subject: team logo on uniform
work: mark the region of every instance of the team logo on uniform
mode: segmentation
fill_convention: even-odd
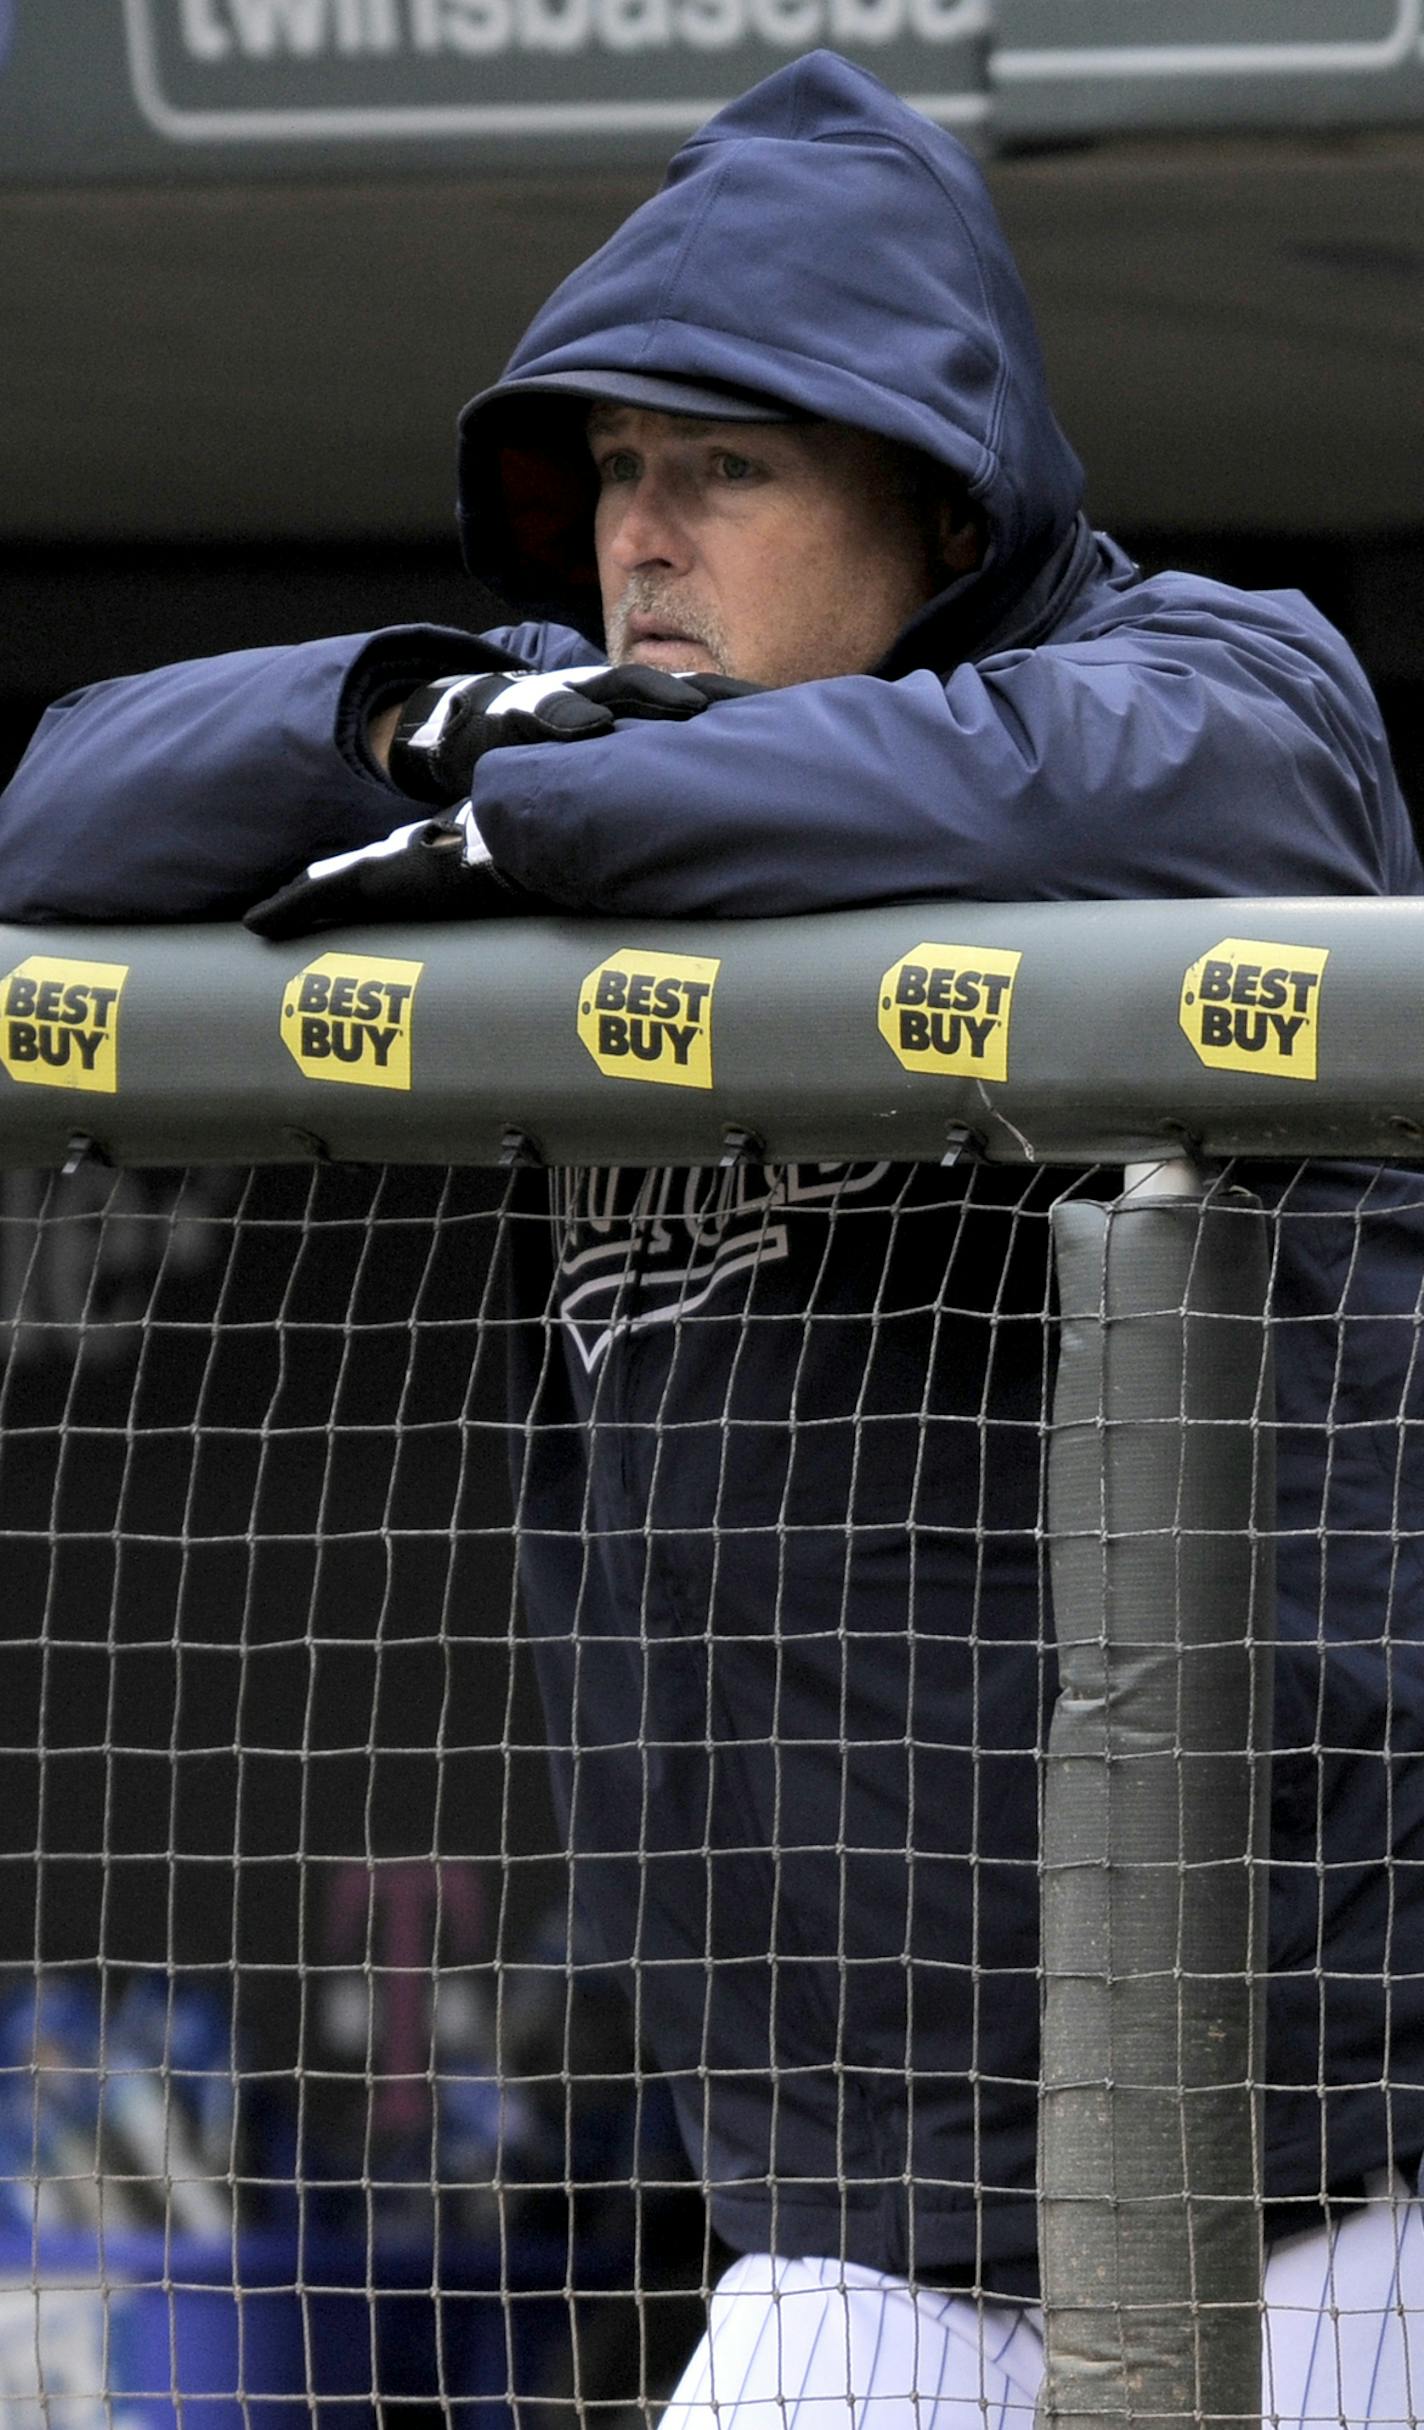
[[[987,1080],[1005,1081],[1014,982],[1022,957],[1021,952],[924,941],[891,967],[881,981],[878,1025],[893,1053],[906,1070],[968,1075]]]
[[[600,1071],[611,1077],[706,1089],[712,1086],[712,1009],[720,959],[626,950],[614,954],[587,975],[580,992],[577,1034]]]
[[[556,1292],[560,1319],[586,1373],[592,1375],[615,1342],[688,1319],[716,1296],[737,1287],[750,1292],[762,1270],[790,1260],[794,1224],[812,1207],[833,1222],[841,1206],[854,1198],[894,1208],[904,1192],[904,1178],[885,1162],[863,1165],[833,1162],[766,1167],[739,1163],[716,1169],[599,1167],[555,1170],[550,1176],[551,1204],[559,1238]]]
[[[1187,969],[1182,987],[1178,1020],[1195,1054],[1208,1068],[1251,1072],[1310,1081],[1316,1080],[1319,1004],[1328,949],[1226,937]]]
[[[424,962],[332,952],[310,963],[288,983],[283,997],[281,1033],[285,1046],[308,1078],[403,1090],[411,1087],[411,1027],[413,1000]]]
[[[0,1061],[15,1081],[112,1094],[118,1087],[118,1030],[120,1001],[129,965],[32,955],[0,978]]]

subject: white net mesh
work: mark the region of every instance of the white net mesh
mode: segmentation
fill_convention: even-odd
[[[1063,1195],[1107,1196],[1121,1177],[964,1164],[568,1175],[305,1169],[4,1180],[0,1503],[6,1579],[0,1675],[7,1790],[0,1813],[0,2393],[14,2422],[167,2430],[187,2412],[220,2430],[300,2404],[354,2422],[396,2407],[489,2425],[649,2416],[670,2391],[733,2251],[809,2254],[1018,2308],[1034,2295],[1039,1778],[1054,1677],[1044,1494],[1056,1339],[1048,1216]],[[1277,1674],[1272,2017],[1263,2169],[1270,2231],[1303,2231],[1424,2146],[1424,1980],[1415,1957],[1424,1814],[1417,1184],[1390,1169],[1254,1169],[1272,1207],[1282,1638]]]

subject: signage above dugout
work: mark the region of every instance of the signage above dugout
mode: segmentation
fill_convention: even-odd
[[[39,185],[133,175],[228,176],[473,165],[493,167],[659,163],[679,137],[779,63],[825,43],[870,66],[918,106],[986,148],[1133,130],[1397,123],[1424,118],[1424,0],[1079,0],[1069,13],[1059,0],[0,0],[0,177]]]

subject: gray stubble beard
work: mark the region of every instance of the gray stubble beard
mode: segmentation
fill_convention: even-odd
[[[629,623],[633,615],[664,616],[712,657],[716,672],[729,675],[735,672],[728,663],[728,641],[719,619],[709,610],[692,603],[670,602],[667,583],[653,574],[632,574],[608,619],[607,646],[610,662],[617,663],[627,657]]]

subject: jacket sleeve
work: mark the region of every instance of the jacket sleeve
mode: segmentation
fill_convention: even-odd
[[[1421,891],[1424,881],[1372,698],[1349,652],[1311,610],[1263,596],[1237,624],[1188,605],[1098,633],[961,666],[946,682],[925,671],[892,682],[853,676],[724,703],[684,726],[629,728],[572,752],[511,751],[489,756],[477,773],[475,812],[497,865],[520,883],[566,906],[632,914],[767,915],[948,895],[999,900]]]
[[[1367,685],[1337,637],[1300,603],[1232,595],[1232,616],[1176,598],[1145,616],[1141,592],[1116,626],[933,675],[839,678],[725,703],[682,725],[625,722],[608,741],[500,750],[480,765],[474,799],[496,865],[539,896],[574,909],[636,915],[763,915],[946,895],[1002,900],[1260,893],[1421,892],[1424,884]],[[568,664],[589,646],[555,627],[477,637],[429,627],[411,627],[188,663],[81,692],[49,712],[0,807],[0,917],[22,920],[231,916],[314,857],[378,838],[409,815],[409,804],[365,757],[358,736],[376,699],[445,671],[518,661]]]
[[[377,839],[410,814],[410,804],[364,752],[365,721],[373,707],[442,673],[519,663],[493,636],[478,637],[441,627],[412,626],[178,663],[148,674],[101,683],[60,701],[46,713],[0,805],[0,917],[18,921],[229,916],[318,855]]]

